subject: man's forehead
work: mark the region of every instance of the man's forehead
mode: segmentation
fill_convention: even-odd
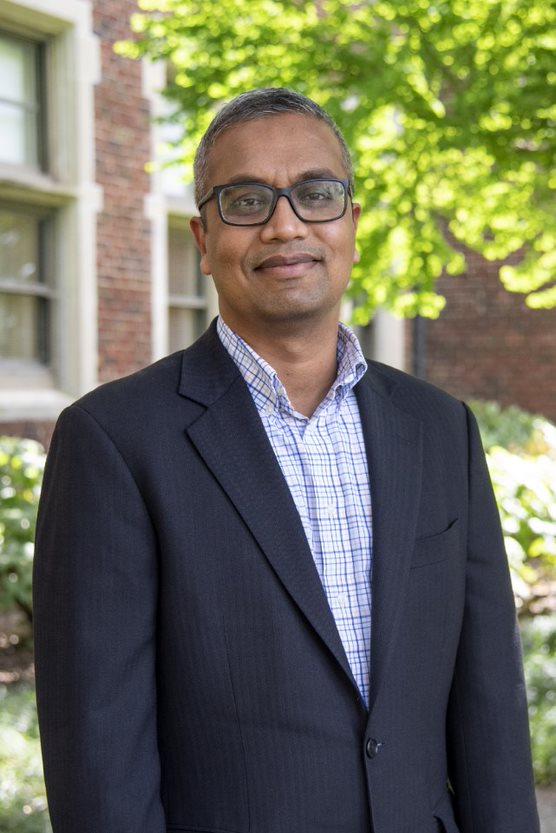
[[[217,137],[208,155],[209,174],[218,176],[220,171],[226,171],[226,181],[264,181],[266,175],[272,176],[273,170],[278,166],[286,164],[290,173],[295,172],[295,179],[345,176],[340,144],[332,129],[326,122],[309,114],[299,113],[280,113],[266,115],[231,125]]]
[[[316,179],[334,179],[338,176],[337,172],[328,167],[321,167],[317,168],[299,169],[296,173],[296,180],[301,181]],[[246,182],[265,182],[266,178],[259,173],[258,174],[246,168],[245,170],[229,176],[226,183],[230,184]]]

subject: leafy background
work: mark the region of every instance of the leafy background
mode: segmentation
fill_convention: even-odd
[[[126,57],[168,61],[169,77],[164,91],[179,129],[171,157],[190,165],[197,143],[217,109],[235,95],[255,87],[290,86],[319,102],[338,123],[355,158],[357,200],[364,206],[358,232],[361,261],[354,269],[350,292],[357,306],[356,323],[365,323],[379,305],[403,315],[437,316],[445,303],[435,288],[440,274],[460,274],[466,269],[462,250],[471,249],[500,264],[500,278],[509,290],[523,292],[532,308],[556,306],[556,203],[554,199],[556,143],[555,67],[556,5],[525,0],[385,0],[349,3],[344,0],[242,0],[138,0],[141,11],[131,18],[135,38],[115,46]]]

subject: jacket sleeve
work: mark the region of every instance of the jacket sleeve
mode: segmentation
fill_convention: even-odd
[[[513,595],[499,518],[476,422],[471,412],[467,410],[469,441],[469,520],[465,610],[449,706],[447,725],[451,783],[455,794],[456,814],[463,833],[539,833],[532,773],[525,689]]]
[[[160,797],[160,778],[156,728],[155,629],[157,594],[157,550],[155,533],[135,480],[117,448],[96,420],[78,404],[63,412],[55,430],[47,463],[39,512],[34,572],[34,612],[37,700],[49,809],[54,833],[165,833],[166,827]]]

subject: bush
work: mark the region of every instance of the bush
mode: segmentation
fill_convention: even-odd
[[[16,607],[23,611],[30,621],[32,614],[31,585],[36,515],[46,453],[41,445],[31,440],[12,437],[0,437],[0,612]]]
[[[523,617],[521,621],[525,672],[528,692],[529,712],[535,779],[537,784],[549,784],[556,781],[556,616],[537,616],[531,619]]]
[[[0,782],[0,830],[4,833],[52,833],[48,818],[46,797],[43,778],[33,686],[19,683],[8,686],[0,685],[0,768],[2,775]]]
[[[556,426],[543,418],[529,414],[515,407],[503,409],[493,403],[472,403],[473,411],[477,416],[500,514],[512,575],[514,590],[519,611],[533,613],[547,612],[554,609],[556,584]]]
[[[520,618],[523,646],[525,675],[527,684],[534,770],[537,784],[549,784],[556,781],[556,616],[554,612],[556,602],[556,427],[544,418],[527,413],[516,407],[501,409],[496,403],[474,402],[471,406],[478,420],[500,513]]]
[[[469,404],[478,422],[484,448],[487,451],[496,446],[505,448],[509,451],[520,454],[525,453],[535,455],[556,450],[556,427],[543,417],[527,412],[515,406],[511,406],[503,408],[495,402],[481,401],[471,401]]]

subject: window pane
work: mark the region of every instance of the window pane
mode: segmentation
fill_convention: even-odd
[[[4,104],[0,102],[0,160],[8,164],[21,165],[27,164],[38,168],[36,121],[36,114],[28,112],[10,104]]]
[[[12,164],[25,164],[38,167],[38,147],[39,113],[37,87],[38,83],[37,70],[38,45],[25,41],[0,35],[0,160]]]
[[[182,349],[190,345],[201,335],[205,328],[205,314],[204,310],[187,309],[170,309],[169,316],[169,349],[171,353]]]
[[[47,364],[50,358],[49,353],[52,301],[48,296],[50,291],[48,277],[51,264],[52,221],[50,217],[21,210],[7,210],[5,206],[0,211],[0,360],[19,359]]]
[[[42,280],[39,268],[39,250],[40,218],[4,211],[0,211],[0,280],[13,280],[36,283]]]
[[[205,297],[205,282],[199,268],[198,254],[190,232],[182,228],[170,227],[168,232],[169,240],[169,294],[174,295]]]
[[[14,295],[0,292],[0,359],[14,358],[23,359],[31,359],[42,362],[46,360],[42,338],[44,327],[45,303],[42,299],[32,296]]]
[[[0,98],[33,106],[36,104],[36,75],[35,71],[36,47],[33,43],[4,35],[0,35]]]

